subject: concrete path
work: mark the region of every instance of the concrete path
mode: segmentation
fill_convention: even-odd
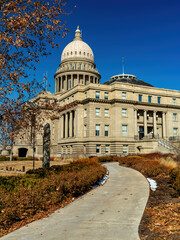
[[[109,178],[105,185],[95,189],[86,194],[64,208],[58,210],[47,218],[42,219],[31,223],[24,227],[9,234],[2,238],[2,240],[83,240],[136,240],[140,239],[138,233],[138,227],[148,199],[149,193],[149,185],[145,178],[137,171],[127,168],[121,167],[116,163],[105,164],[109,170]]]

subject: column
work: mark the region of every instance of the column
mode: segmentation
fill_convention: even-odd
[[[56,94],[58,91],[58,78],[56,78]]]
[[[166,138],[166,114],[164,111],[162,114],[162,122],[163,134],[163,138]]]
[[[62,117],[59,118],[58,127],[58,141],[60,141],[61,137],[61,119]]]
[[[72,137],[72,124],[73,112],[71,110],[70,114],[69,125],[69,137]]]
[[[72,111],[72,137],[76,136],[75,135],[75,111]]]
[[[153,113],[153,128],[154,138],[158,137],[157,136],[157,128],[156,115],[157,112],[155,110]]]
[[[74,111],[74,137],[77,137],[77,111]]]
[[[137,136],[138,136],[137,127],[137,109],[134,109],[134,124],[135,122],[134,129],[135,127],[134,135]]]
[[[62,75],[61,78],[61,92],[63,88],[63,80],[64,80]]]
[[[68,80],[67,82],[68,76],[66,74],[65,79],[65,86],[67,87],[64,87],[66,91],[68,88]]]
[[[144,110],[144,135],[146,138],[147,134],[147,112],[148,111]]]
[[[65,138],[69,137],[68,136],[68,114],[66,112],[65,117]]]
[[[73,74],[71,74],[71,88],[73,88]]]

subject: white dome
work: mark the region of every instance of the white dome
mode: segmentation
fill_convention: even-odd
[[[79,29],[80,28],[78,28],[75,33],[75,39],[66,46],[63,51],[61,57],[61,61],[72,58],[76,58],[79,57],[88,59],[92,61],[94,61],[94,55],[92,49],[89,47],[90,46],[83,41],[82,41],[81,37],[81,33]]]

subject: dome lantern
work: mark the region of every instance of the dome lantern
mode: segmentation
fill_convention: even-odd
[[[79,29],[79,26],[78,26],[76,31],[75,32],[75,36],[74,41],[77,40],[78,40],[82,41],[81,32]]]

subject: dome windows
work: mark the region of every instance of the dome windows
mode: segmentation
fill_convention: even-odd
[[[80,50],[79,55],[81,55],[81,51]]]
[[[75,55],[77,55],[77,51],[75,51]]]

